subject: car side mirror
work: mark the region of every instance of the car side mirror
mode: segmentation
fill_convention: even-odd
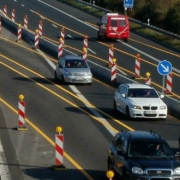
[[[164,98],[164,94],[163,96],[161,93],[160,98]]]
[[[125,94],[120,94],[122,95],[120,96],[125,98],[126,97]]]
[[[97,25],[100,26],[100,23],[97,22]]]

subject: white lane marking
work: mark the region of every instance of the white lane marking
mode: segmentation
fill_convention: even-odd
[[[58,28],[56,25],[52,24],[52,26],[55,26],[53,27]]]
[[[88,50],[95,54],[97,54],[97,53],[89,48],[88,49]]]
[[[10,174],[7,164],[5,156],[4,151],[1,140],[0,141],[0,176],[1,180],[11,180]]]
[[[38,0],[39,2],[44,4],[62,13],[80,22],[83,24],[84,24],[90,27],[95,30],[97,30],[99,29],[95,27],[88,24],[89,23],[84,22],[81,20],[77,18],[76,18],[73,16],[69,14],[54,7],[48,4],[43,2],[44,1]],[[158,60],[158,59],[146,53],[145,53],[142,51],[126,43],[122,42],[121,43],[126,46],[127,46],[132,49],[135,50],[140,53],[159,63],[161,61],[163,60]],[[174,71],[180,73],[180,70],[176,69],[177,68],[173,68]]]
[[[90,102],[85,98],[77,88],[73,85],[69,85],[69,86],[74,93],[80,98],[84,101],[85,102],[83,102],[88,109],[99,119],[104,123],[108,125],[110,127],[112,127],[104,117],[103,119],[103,116],[91,106]],[[115,132],[111,129],[106,126],[103,126],[112,134],[110,135],[115,136],[116,134],[116,132]]]
[[[45,17],[41,16],[40,15],[41,19],[45,19]]]
[[[35,12],[34,11],[30,9],[31,12]]]
[[[79,19],[78,19],[73,16],[69,14],[54,7],[40,0],[38,0],[39,2],[48,6],[66,15],[84,24],[92,28],[97,30],[97,28],[94,28],[94,27],[90,25],[85,23]]]
[[[127,76],[127,74],[123,71],[118,68],[117,69],[118,71]]]
[[[24,7],[26,5],[22,4],[20,5]]]
[[[16,0],[13,1],[18,2]]]
[[[73,39],[74,39],[71,35],[67,34],[67,36]]]

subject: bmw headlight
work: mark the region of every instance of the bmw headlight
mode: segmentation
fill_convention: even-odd
[[[180,175],[180,167],[179,167],[175,169],[174,170],[174,174],[176,175]]]
[[[89,73],[85,73],[85,76],[91,76],[92,75],[91,72],[87,72]]]
[[[143,170],[141,168],[137,167],[133,167],[132,169],[132,173],[137,174],[143,174]]]
[[[166,109],[166,105],[164,105],[162,106],[158,107],[161,109]]]
[[[141,109],[141,107],[136,105],[131,105],[130,107],[133,109]]]

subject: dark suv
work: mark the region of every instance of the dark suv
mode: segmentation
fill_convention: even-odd
[[[148,132],[144,131],[124,131],[124,130],[117,133],[109,147],[108,152],[108,169],[115,171],[115,179],[120,178],[126,180],[180,180],[180,160],[178,160],[178,154],[175,154],[163,137],[152,131]]]

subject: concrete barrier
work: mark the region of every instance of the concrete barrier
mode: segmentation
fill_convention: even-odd
[[[109,81],[110,83],[111,74],[111,70],[100,65],[94,62],[89,59],[88,62],[91,68],[93,74],[95,74],[102,78],[106,80],[106,82]],[[171,97],[165,96],[166,97],[162,100],[168,105],[168,110],[169,110],[178,114],[179,116],[180,110],[180,101],[177,100]],[[42,37],[39,42],[39,46],[44,48],[52,53],[57,55],[58,53],[58,45],[46,40]],[[18,24],[14,22],[10,21],[12,20],[3,16],[2,11],[0,11],[1,14],[2,24],[3,27],[3,24],[7,25],[13,29],[13,30],[17,31]],[[118,73],[117,75],[116,86],[117,86],[122,83],[139,83],[122,75]],[[22,38],[32,42],[34,43],[34,33],[26,29],[22,28]],[[161,94],[160,91],[159,94]]]

